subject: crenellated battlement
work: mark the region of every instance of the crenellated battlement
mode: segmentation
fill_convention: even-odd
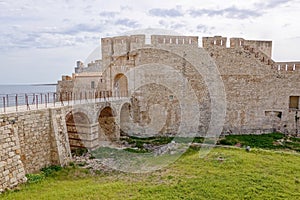
[[[103,65],[106,66],[112,61],[116,60],[117,57],[127,55],[127,60],[130,60],[129,52],[133,50],[142,48],[150,45],[155,46],[159,46],[168,45],[166,46],[174,45],[189,46],[198,47],[198,36],[184,36],[162,35],[151,35],[151,38],[146,38],[146,35],[131,35],[129,36],[122,36],[107,38],[102,38],[101,40]]]
[[[155,46],[159,44],[159,45],[163,44],[170,45],[188,45],[197,47],[198,45],[198,37],[196,36],[180,36],[162,35],[152,35],[151,38],[151,44]]]
[[[262,52],[268,56],[269,57],[273,56],[272,55],[272,41],[249,40],[246,40],[242,38],[230,38],[230,48],[239,48],[248,47],[253,48]],[[204,37],[202,38],[202,42],[203,48],[208,48],[217,46],[219,47],[228,48],[227,45],[227,38],[225,37],[219,36],[215,36],[213,37]]]
[[[216,36],[212,37],[203,37],[202,40],[202,44],[203,48],[210,48],[208,47],[218,46],[226,48],[227,38],[225,37],[219,36]]]
[[[131,50],[144,47],[145,45],[145,35],[133,35],[129,36],[122,36],[107,38],[102,38],[101,40],[102,54],[102,62],[103,66],[106,66],[117,57],[125,55],[127,55]]]
[[[108,56],[119,56],[125,54],[131,50],[132,49],[138,48],[142,48],[145,44],[145,35],[132,35],[130,36],[121,36],[109,38],[103,38],[101,39],[102,51],[102,58],[104,58]]]
[[[276,62],[273,67],[275,69],[279,71],[293,71],[300,72],[300,61],[296,61],[298,62]]]
[[[103,67],[108,66],[112,61],[115,62],[119,56],[123,58],[118,60],[123,64],[128,65],[125,63],[134,63],[134,57],[128,52],[138,49],[150,46],[157,47],[164,47],[168,48],[174,45],[184,47],[193,47],[197,48],[199,44],[198,43],[198,36],[190,36],[168,35],[147,35],[142,34],[138,35],[122,36],[103,38],[101,39],[102,55],[102,63],[92,63],[87,66],[92,70],[96,67],[92,67],[97,65],[97,66],[102,64]],[[276,62],[271,58],[272,54],[272,41],[254,40],[246,40],[242,38],[230,38],[219,36],[215,36],[211,37],[202,37],[202,45],[204,49],[208,49],[216,47],[221,48],[236,48],[240,49],[244,51],[258,61],[266,65],[272,66],[270,67],[279,71],[297,71],[300,67],[298,62]],[[78,61],[76,70],[77,72],[85,71],[83,63],[79,62]]]
[[[246,40],[242,38],[230,38],[230,48],[235,48],[249,46],[247,47],[253,48],[262,52],[267,55],[267,56],[271,58],[272,56],[272,41],[268,41],[254,40]]]

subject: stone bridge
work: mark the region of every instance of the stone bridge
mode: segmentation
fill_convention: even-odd
[[[120,133],[121,115],[128,114],[131,107],[130,98],[120,98],[109,101],[99,102],[80,104],[71,105],[62,107],[61,108],[64,113],[63,117],[65,121],[66,126],[70,145],[71,149],[78,148],[83,148],[94,149],[100,146],[105,146],[119,139]]]
[[[78,148],[83,148],[94,149],[100,146],[107,145],[116,140],[120,137],[120,126],[122,113],[128,114],[130,107],[130,99],[126,97],[120,98],[110,98],[109,100],[97,99],[88,103],[84,102],[74,102],[70,103],[64,102],[64,105],[58,103],[54,106],[49,106],[46,108],[39,104],[39,109],[26,110],[26,106],[19,106],[17,113],[14,108],[7,108],[6,113],[0,113],[0,119],[0,192],[8,188],[12,188],[26,180],[25,173],[32,173],[38,171],[43,167],[55,164],[65,165],[71,160],[71,149]]]

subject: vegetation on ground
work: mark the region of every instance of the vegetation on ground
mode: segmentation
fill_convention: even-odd
[[[108,173],[100,171],[95,175],[90,173],[88,169],[83,169],[73,164],[70,166],[57,170],[49,170],[51,175],[46,177],[42,180],[34,183],[28,183],[20,186],[18,190],[7,192],[0,195],[0,199],[14,200],[23,199],[70,199],[74,200],[81,199],[288,199],[292,200],[300,199],[300,157],[298,153],[267,150],[253,148],[248,152],[241,148],[220,148],[215,148],[204,158],[199,158],[199,149],[195,148],[190,148],[175,162],[160,170],[147,173],[124,173],[116,171]]]
[[[300,152],[300,138],[291,137],[281,133],[270,133],[266,134],[262,134],[256,135],[258,134],[238,135],[228,135],[220,138],[217,144],[221,145],[238,146],[244,147],[248,146],[256,148],[272,149],[276,150],[291,150]],[[180,137],[174,137],[160,136],[158,137],[150,137],[146,138],[134,137],[126,137],[122,138],[123,141],[127,141],[131,146],[131,148],[124,149],[127,151],[137,153],[143,153],[150,152],[144,146],[150,144],[153,146],[165,145],[173,141],[177,143],[203,143],[204,139],[203,137],[188,138]]]
[[[27,180],[27,184],[33,183],[37,183],[40,182],[46,178],[46,177],[55,176],[55,174],[54,173],[59,171],[63,169],[62,168],[61,166],[52,165],[48,167],[45,167],[40,170],[41,172],[37,174],[26,174]]]
[[[300,138],[290,137],[285,135],[281,133],[269,133],[271,134],[266,134],[256,135],[252,134],[246,135],[229,135],[219,140],[219,144],[224,145],[231,145],[248,146],[258,148],[275,149],[279,149],[292,150],[300,152]]]
[[[142,153],[147,152],[146,148],[145,150],[145,145],[149,145],[156,146],[164,145],[172,142],[173,141],[177,143],[188,143],[192,142],[201,143],[205,140],[203,139],[205,138],[201,137],[190,138],[186,137],[172,137],[166,136],[150,137],[144,138],[146,137],[137,137],[132,136],[128,137],[124,137],[120,139],[123,141],[125,141],[129,144],[134,148],[138,148],[138,150],[143,150]],[[135,151],[133,152],[137,152],[139,151]]]

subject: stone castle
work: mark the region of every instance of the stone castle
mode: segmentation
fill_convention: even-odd
[[[63,76],[57,87],[58,97],[57,101],[65,102],[64,105],[33,110],[10,112],[0,114],[0,193],[6,189],[12,188],[26,180],[25,174],[35,172],[46,166],[54,164],[65,165],[71,160],[71,149],[84,147],[90,149],[94,149],[102,145],[106,145],[117,140],[121,135],[130,135],[142,137],[153,136],[183,136],[192,137],[197,136],[216,137],[222,134],[258,134],[278,131],[288,134],[299,135],[300,62],[276,62],[271,58],[272,52],[272,42],[245,40],[241,38],[231,38],[228,46],[227,38],[218,36],[214,37],[203,37],[202,42],[202,47],[199,47],[198,37],[154,34],[150,36],[144,35],[133,35],[105,38],[101,38],[101,47],[102,59],[93,61],[86,66],[78,60],[73,76]]]
[[[289,134],[299,134],[299,123],[300,69],[300,62],[277,62],[272,59],[272,41],[265,41],[247,40],[240,38],[231,38],[229,47],[227,44],[227,38],[219,36],[202,38],[202,49],[199,45],[198,37],[190,36],[162,35],[151,35],[151,39],[145,35],[128,35],[101,39],[102,59],[89,63],[87,67],[79,60],[72,77],[65,76],[59,81],[57,90],[62,94],[62,98],[66,99],[66,94],[75,94],[113,97],[126,96],[131,98],[127,115],[121,113],[121,134],[144,136],[151,135],[172,135],[183,131],[185,136],[194,133],[203,136],[219,131],[223,134],[258,134],[278,131]],[[153,106],[158,104],[165,113],[165,117],[159,116],[166,122],[153,132],[134,130],[133,126],[144,127],[155,121],[158,116],[151,118],[150,114]]]

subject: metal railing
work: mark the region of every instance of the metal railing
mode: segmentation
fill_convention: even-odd
[[[44,109],[44,108],[60,106],[81,104],[102,102],[113,101],[118,100],[125,97],[128,98],[128,92],[120,92],[102,91],[92,92],[88,91],[86,92],[62,92],[58,93],[54,92],[43,93],[5,94],[0,94],[0,113],[16,112],[20,111]]]

